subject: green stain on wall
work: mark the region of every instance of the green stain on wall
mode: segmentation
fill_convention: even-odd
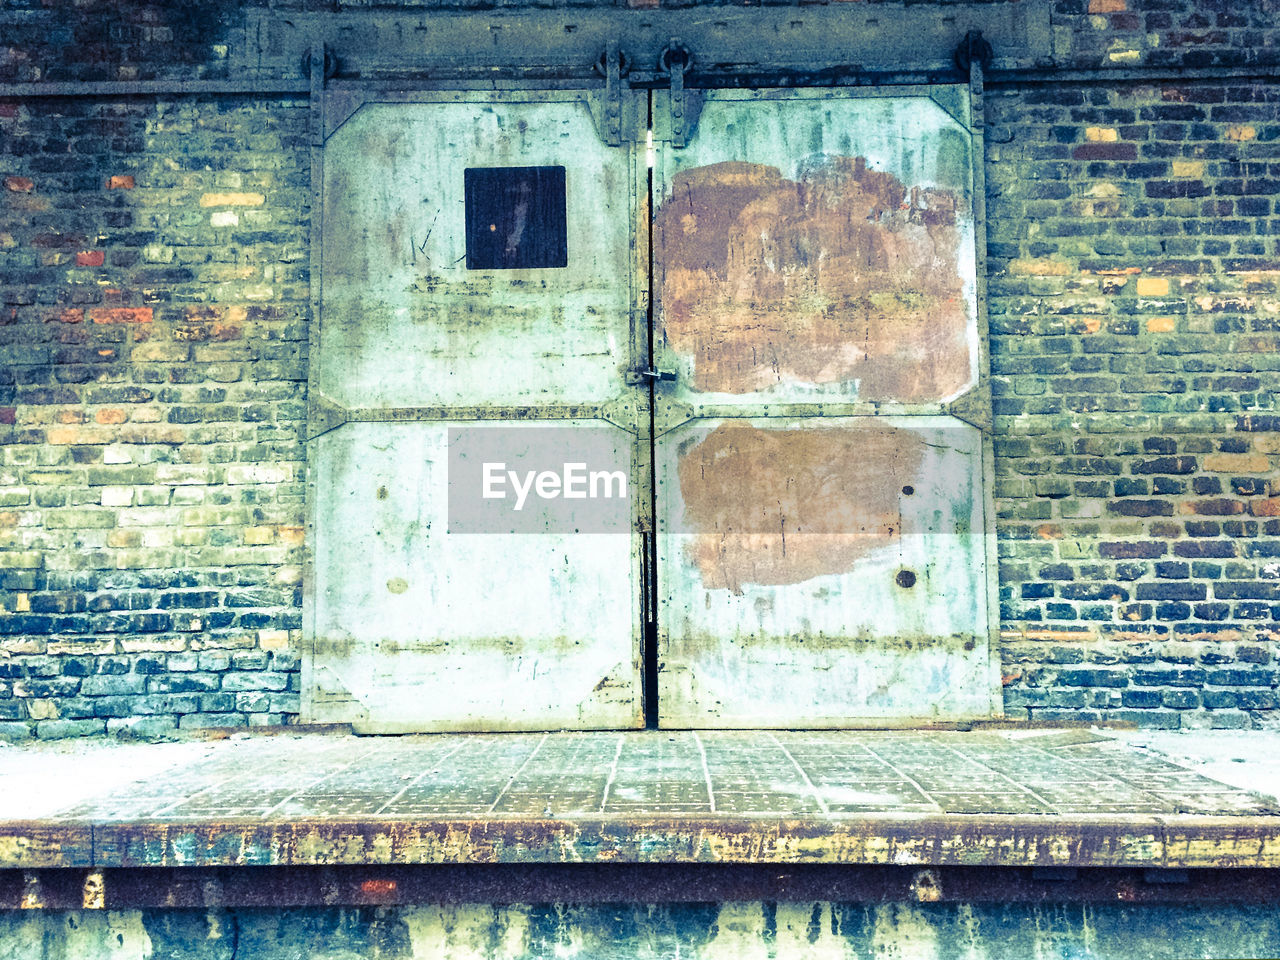
[[[1077,960],[1162,960],[1194,956],[1275,956],[1280,954],[1280,906],[1204,905],[1196,907],[1059,904],[872,904],[746,901],[715,904],[644,904],[432,905],[397,907],[111,911],[16,911],[0,914],[0,960],[358,960],[671,960],[856,960],[873,957],[900,960],[1001,960],[1011,957],[1050,957]]]

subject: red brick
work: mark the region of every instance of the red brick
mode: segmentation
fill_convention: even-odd
[[[104,263],[104,255],[103,251],[97,250],[78,252],[76,256],[76,265],[83,267],[101,267]]]
[[[106,182],[106,189],[121,189],[132,190],[135,186],[135,179],[133,175],[112,175]]]
[[[27,177],[15,176],[9,176],[5,178],[5,185],[8,190],[12,192],[32,192],[34,189],[34,181]]]
[[[98,308],[90,311],[90,318],[95,323],[102,324],[125,323],[152,323],[153,315],[153,308],[121,308]]]
[[[1218,498],[1182,503],[1181,512],[1211,516],[1226,516],[1240,514],[1245,511],[1245,505],[1242,501],[1223,498]]]
[[[16,407],[0,407],[0,424],[9,424],[11,425],[16,423]]]

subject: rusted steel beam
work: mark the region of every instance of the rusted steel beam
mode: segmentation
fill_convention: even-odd
[[[659,903],[738,901],[928,902],[1269,903],[1280,897],[1280,870],[1218,870],[1156,871],[1135,869],[1039,870],[1028,868],[865,866],[669,865],[527,865],[364,866],[124,869],[87,872],[82,870],[0,871],[0,909],[102,909],[402,905],[432,903],[652,902]]]
[[[110,823],[94,827],[93,861],[81,860],[81,865],[105,867],[247,866],[350,864],[687,863],[967,865],[1025,867],[1280,868],[1280,817],[1119,817],[1091,819],[1056,816],[933,816],[918,818],[841,820],[755,819],[703,817],[574,820],[498,818],[419,821],[373,820],[274,822],[255,821]],[[30,867],[73,865],[60,846],[52,863],[36,854],[17,862]]]
[[[249,96],[308,96],[308,79],[264,77],[241,80],[69,81],[0,83],[0,99],[118,97],[155,97],[200,95]],[[894,86],[960,82],[964,75],[951,68],[932,70],[865,71],[849,67],[834,67],[817,70],[694,70],[684,77],[687,89],[712,89],[782,87]],[[1060,69],[1053,67],[988,70],[985,79],[987,87],[1017,87],[1044,84],[1140,83],[1207,80],[1273,81],[1280,77],[1280,64],[1266,63],[1240,66],[1099,68]],[[446,83],[437,74],[430,77],[401,77],[394,81],[398,88],[417,88],[465,86],[469,80],[492,87],[493,69],[462,71]],[[586,66],[573,74],[514,68],[506,79],[525,82],[544,82],[552,87],[593,77]],[[636,70],[626,80],[632,89],[667,88],[669,79],[655,71]],[[371,78],[363,81],[343,81],[346,88],[366,87],[377,90],[388,86],[388,79]]]
[[[93,840],[92,829],[88,824],[13,821],[0,823],[0,869],[19,867],[68,867],[93,865]]]

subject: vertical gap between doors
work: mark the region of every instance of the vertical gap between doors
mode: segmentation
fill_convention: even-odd
[[[645,584],[647,595],[644,600],[646,613],[643,643],[643,682],[645,727],[653,730],[658,728],[658,621],[659,597],[657,551],[658,525],[656,451],[656,383],[651,377],[648,382],[649,398],[649,491],[650,529],[642,547],[648,552],[646,558],[651,574]],[[645,231],[648,241],[648,268],[646,272],[648,288],[646,317],[647,339],[646,367],[654,370],[655,356],[654,327],[654,265],[653,217],[654,201],[653,98],[651,92],[647,97],[645,160],[648,198],[645,206],[650,220]]]

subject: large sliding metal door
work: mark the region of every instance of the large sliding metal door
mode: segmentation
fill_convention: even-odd
[[[998,701],[992,662],[990,446],[974,413],[986,409],[986,336],[979,299],[980,239],[974,174],[982,143],[969,121],[968,87],[666,93],[619,92],[614,75],[607,99],[600,91],[335,95],[323,150],[322,289],[312,347],[310,479],[311,552],[305,714],[371,731],[632,727],[648,718],[668,727],[845,726],[871,721],[987,716]],[[449,467],[462,430],[529,430],[529,446],[544,444],[552,425],[559,444],[593,431],[629,469],[630,512],[623,531],[450,532]]]
[[[571,448],[576,430],[616,448],[634,480],[648,477],[647,443],[635,442],[636,407],[626,378],[646,351],[644,262],[637,262],[637,181],[644,183],[632,142],[610,147],[596,131],[605,109],[597,92],[455,92],[389,97],[345,95],[332,93],[323,154],[322,294],[312,345],[310,475],[311,555],[305,712],[314,720],[351,722],[364,731],[478,730],[629,727],[641,723],[642,540],[632,523],[620,534],[581,534],[553,526],[530,533],[449,531],[450,452],[485,430],[503,430],[508,450],[528,431],[532,446],[552,435]]]
[[[985,361],[977,302],[973,189],[974,139],[968,123],[968,87],[858,91],[719,91],[688,97],[683,116],[697,116],[696,131],[683,148],[660,136],[654,180],[655,361],[676,376],[661,386],[656,434],[659,610],[659,716],[664,727],[841,726],[873,718],[948,718],[988,715],[992,706],[983,437],[977,428],[946,413],[951,403],[978,389]]]

